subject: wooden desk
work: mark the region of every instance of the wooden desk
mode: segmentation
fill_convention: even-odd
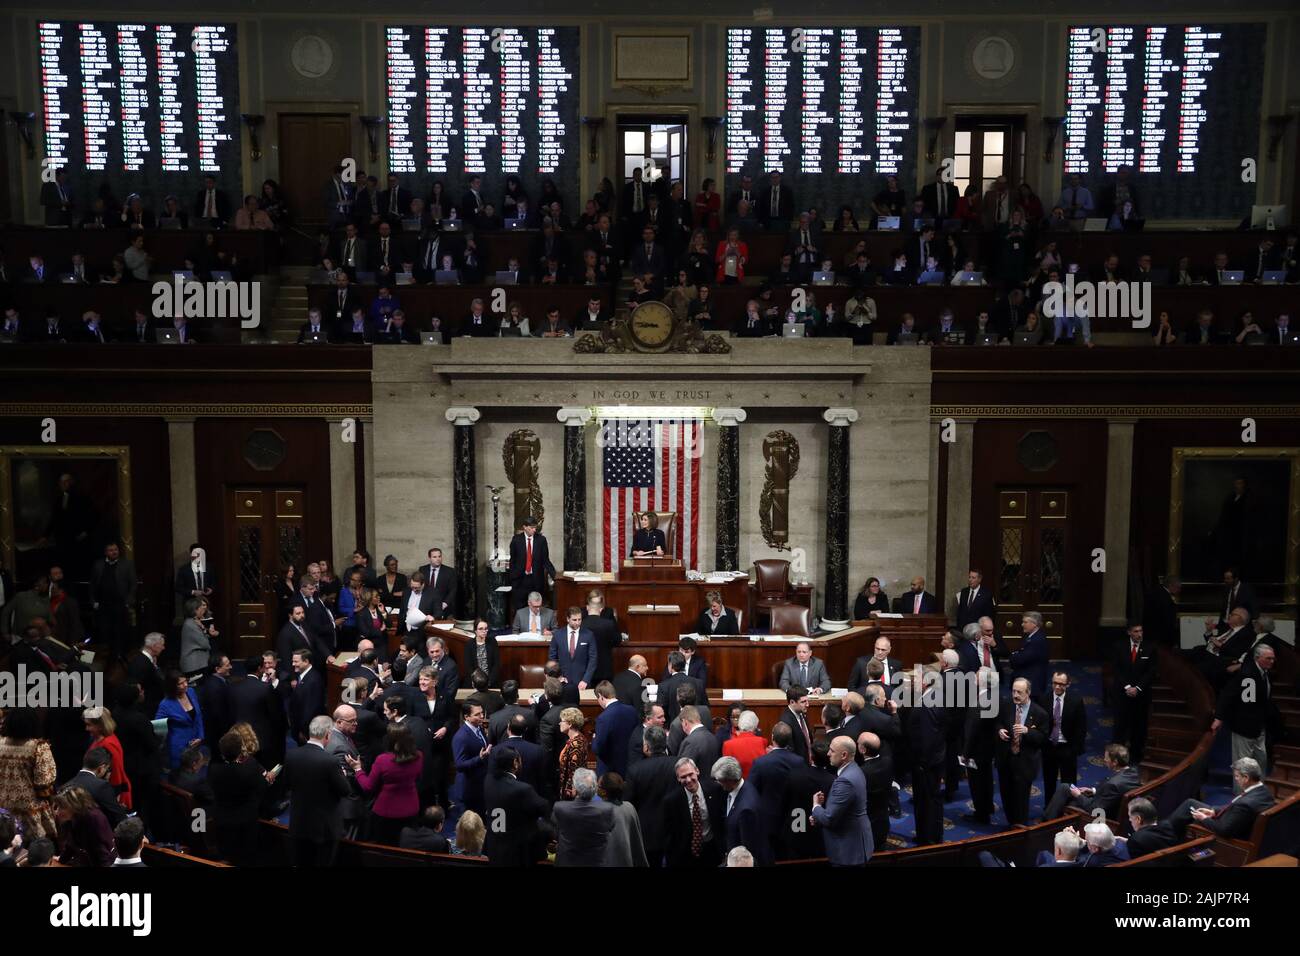
[[[624,625],[630,637],[634,635],[636,640],[656,645],[675,645],[683,631],[679,625],[682,608],[674,603],[666,605],[629,605]]]
[[[736,610],[747,608],[748,577],[738,577],[725,584],[685,580],[683,575],[675,581],[670,578],[671,568],[657,569],[636,568],[634,577],[659,571],[658,579],[630,579],[627,575],[628,568],[616,573],[603,573],[598,580],[576,580],[563,574],[555,581],[555,610],[561,618],[569,606],[582,607],[586,605],[588,592],[596,588],[604,592],[605,606],[614,610],[621,626],[633,640],[648,639],[648,632],[633,629],[648,622],[648,618],[633,619],[627,609],[634,605],[677,605],[680,609],[674,625],[676,635],[695,631],[700,615],[706,608],[705,594],[714,590],[721,592],[725,605]]]
[[[868,621],[853,621],[854,626],[873,624],[877,627],[881,636],[889,637],[891,643],[891,656],[897,658],[908,669],[918,663],[931,663],[933,653],[941,650],[940,642],[948,627],[947,616],[942,614],[924,614],[920,615],[905,615],[900,618],[874,618]]]
[[[724,688],[772,688],[772,693],[781,695],[772,677],[773,666],[794,656],[795,645],[804,638],[790,636],[756,640],[746,637],[702,639],[699,651],[709,663],[710,693],[719,693]],[[824,662],[835,686],[845,686],[855,659],[870,654],[879,631],[876,622],[870,621],[824,637],[812,639],[813,654]],[[503,679],[519,679],[521,666],[545,666],[551,641],[547,638],[518,635],[502,635],[497,638],[501,659],[500,670]],[[627,640],[614,650],[613,665],[616,673],[625,668],[632,655],[639,654],[647,659],[650,676],[658,678],[666,672],[668,654],[675,649],[679,634],[673,633],[664,641]],[[464,678],[466,646],[474,639],[471,633],[453,627],[449,629],[437,628],[430,632],[443,637]],[[331,709],[338,704],[342,677],[353,654],[343,654],[327,670],[327,701]]]

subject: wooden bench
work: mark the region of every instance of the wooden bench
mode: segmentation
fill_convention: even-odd
[[[145,843],[141,851],[141,860],[149,867],[197,867],[232,868],[229,864],[217,861],[182,851]]]
[[[1213,841],[1217,866],[1231,867],[1244,866],[1264,857],[1276,854],[1295,854],[1300,852],[1300,792],[1258,814],[1249,838],[1244,840],[1219,836],[1196,824],[1189,825],[1187,833],[1211,837]]]
[[[1208,837],[1198,837],[1186,842],[1112,865],[1112,867],[1166,867],[1189,866],[1208,866],[1213,864],[1214,858],[1212,847],[1214,840]],[[1200,854],[1204,850],[1210,850],[1209,854]]]

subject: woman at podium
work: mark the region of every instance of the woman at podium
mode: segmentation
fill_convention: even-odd
[[[656,513],[647,511],[638,516],[638,528],[634,533],[631,550],[631,557],[647,557],[664,556],[666,547],[666,540],[664,532],[657,528],[658,519]]]

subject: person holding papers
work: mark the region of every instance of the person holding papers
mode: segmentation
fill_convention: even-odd
[[[421,630],[426,618],[435,617],[434,595],[425,589],[425,575],[420,571],[416,571],[409,578],[408,589],[399,618],[399,630],[403,633]]]
[[[666,547],[666,538],[664,532],[657,527],[658,517],[654,512],[648,511],[638,516],[638,528],[634,533],[631,550],[631,557],[659,557],[664,556]]]
[[[555,612],[551,609],[543,606],[543,598],[539,592],[534,591],[528,594],[527,606],[519,609],[515,615],[512,628],[514,634],[528,633],[550,638],[555,625]]]

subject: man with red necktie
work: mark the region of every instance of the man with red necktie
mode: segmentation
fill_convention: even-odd
[[[1141,762],[1146,739],[1152,687],[1157,675],[1157,660],[1154,646],[1143,641],[1143,626],[1138,622],[1131,622],[1127,628],[1128,638],[1121,642],[1113,660],[1114,683],[1111,696],[1115,703],[1115,709],[1113,741],[1129,745],[1131,764],[1137,766]]]
[[[525,606],[528,594],[533,591],[546,596],[550,578],[554,578],[556,571],[550,560],[547,540],[538,531],[536,518],[528,516],[523,519],[521,531],[513,536],[509,549],[510,561],[507,576],[512,592],[512,609],[517,609]]]

